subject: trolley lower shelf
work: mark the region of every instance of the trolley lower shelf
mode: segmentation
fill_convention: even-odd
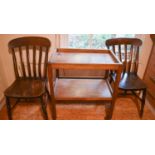
[[[102,79],[57,79],[55,83],[54,90],[55,99],[58,100],[75,100],[80,101],[84,100],[89,101],[89,100],[93,101],[97,101],[101,100],[106,101],[111,101],[112,99],[112,93],[110,87],[110,86],[106,80]]]

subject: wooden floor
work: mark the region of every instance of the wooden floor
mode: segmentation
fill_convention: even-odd
[[[87,105],[80,103],[82,104],[71,104],[67,105],[65,104],[57,105],[57,119],[60,120],[104,120],[105,110],[103,105],[94,105],[96,104]],[[140,118],[138,114],[138,109],[135,103],[129,98],[119,98],[116,103],[115,110],[114,108],[113,120],[139,120]],[[32,103],[23,103],[16,106],[13,111],[13,119],[16,120],[41,120],[43,119],[40,107],[40,106],[36,101]],[[147,105],[145,107],[143,119],[146,120],[155,120],[155,116],[150,110]],[[8,119],[6,110],[6,106],[4,106],[0,112],[0,120],[4,120]],[[47,109],[49,117],[50,120],[51,118],[50,106],[49,102],[47,105]]]

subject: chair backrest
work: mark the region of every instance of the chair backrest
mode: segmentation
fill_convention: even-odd
[[[113,51],[113,52],[119,59],[123,64],[123,73],[133,73],[137,74],[139,62],[139,51],[141,44],[142,46],[142,41],[140,39],[134,38],[114,38],[106,41],[106,45],[108,49]]]
[[[40,37],[21,37],[23,38],[19,38],[11,40],[8,44],[9,50],[11,52],[13,60],[14,68],[16,79],[21,78],[33,78],[46,79],[47,77],[47,71],[48,55],[49,49],[51,45],[50,40],[46,38]]]

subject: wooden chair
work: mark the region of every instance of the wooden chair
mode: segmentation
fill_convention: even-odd
[[[114,54],[118,57],[123,64],[123,70],[120,83],[119,85],[119,89],[123,90],[123,95],[134,95],[141,101],[140,116],[141,118],[143,115],[144,107],[145,103],[146,93],[146,86],[143,81],[139,78],[137,74],[139,62],[139,49],[142,44],[142,42],[140,39],[134,38],[116,38],[114,39],[110,39],[106,41],[106,44],[107,48],[112,50]],[[113,72],[111,72],[110,81],[111,83],[114,79],[115,81],[115,73]],[[141,95],[137,94],[137,91],[141,93],[142,91],[142,97],[138,97]],[[131,92],[130,94],[127,92]]]
[[[18,38],[10,41],[8,45],[10,51],[12,55],[15,74],[16,79],[13,83],[9,88],[5,90],[4,94],[6,98],[6,101],[8,116],[9,119],[12,119],[12,108],[10,103],[10,99],[13,98],[17,100],[18,101],[25,99],[25,101],[32,99],[38,99],[40,102],[42,111],[45,119],[49,119],[48,118],[46,110],[46,106],[43,99],[44,95],[48,95],[49,98],[49,93],[47,87],[47,72],[48,54],[51,43],[48,39],[40,37],[21,37],[23,38]]]

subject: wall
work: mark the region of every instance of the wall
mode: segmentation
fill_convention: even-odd
[[[140,52],[140,62],[138,71],[138,75],[142,78],[144,77],[145,70],[147,66],[147,62],[148,62],[151,51],[152,45],[152,41],[150,37],[150,34],[146,34],[144,35],[137,35],[138,39],[139,38],[143,41],[143,45]]]
[[[3,51],[3,47],[4,43],[2,38],[0,36],[0,102],[3,96],[3,92],[4,90],[7,86],[7,82],[5,74],[5,69],[4,65],[7,65],[3,62],[5,62],[4,59],[3,54],[4,56]]]
[[[0,99],[2,99],[3,95],[3,91],[6,87],[7,86],[6,82],[5,71],[4,73],[4,68],[1,57],[0,58]],[[1,50],[1,46],[0,48]]]

